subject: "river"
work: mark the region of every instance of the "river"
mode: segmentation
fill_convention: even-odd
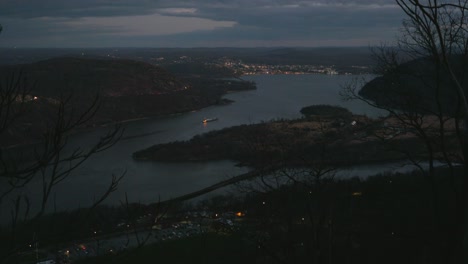
[[[196,163],[173,163],[139,162],[133,160],[131,154],[136,151],[158,143],[189,139],[195,135],[212,130],[243,124],[249,124],[276,119],[301,118],[300,109],[305,106],[316,104],[328,104],[346,107],[356,114],[366,114],[370,116],[378,116],[377,111],[361,102],[343,102],[339,95],[342,86],[352,81],[355,76],[335,75],[260,75],[243,77],[247,80],[256,81],[257,90],[246,91],[227,94],[225,98],[236,101],[230,105],[212,106],[197,111],[160,118],[151,118],[125,123],[125,137],[112,148],[94,156],[74,172],[72,176],[58,185],[55,190],[56,204],[58,209],[76,208],[90,205],[96,197],[106,189],[112,174],[119,175],[126,172],[117,190],[105,202],[109,204],[119,204],[127,195],[130,202],[152,203],[158,200],[171,198],[197,190],[233,176],[247,172],[248,168],[237,167],[233,161],[200,162]],[[72,146],[88,146],[108,129],[100,128],[95,130],[73,136],[70,142]],[[200,122],[205,118],[218,117],[217,121],[204,124]],[[34,197],[40,197],[36,187],[26,191]]]

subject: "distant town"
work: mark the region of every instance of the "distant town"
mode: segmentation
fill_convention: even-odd
[[[182,56],[177,59],[168,62],[163,56],[155,59],[156,63],[154,64],[163,66],[168,63],[183,64],[197,62],[205,64],[206,66],[225,67],[232,70],[236,75],[253,75],[266,74],[272,75],[283,74],[287,75],[292,74],[328,74],[333,75],[340,74],[333,66],[315,65],[287,65],[281,64],[273,65],[269,64],[247,63],[239,59],[232,59],[227,57],[223,57],[212,61],[198,61],[188,56]],[[350,73],[342,73],[345,74],[352,74]]]

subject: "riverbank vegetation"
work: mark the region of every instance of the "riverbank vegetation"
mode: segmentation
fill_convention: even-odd
[[[309,118],[312,117],[316,116],[317,117],[321,117],[343,119],[349,120],[352,116],[352,114],[348,109],[341,107],[337,106],[323,105],[313,105],[311,106],[303,107],[300,111],[304,116]]]

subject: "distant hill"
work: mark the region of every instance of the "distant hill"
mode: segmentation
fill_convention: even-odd
[[[31,92],[38,96],[54,97],[61,93],[66,94],[86,95],[99,93],[101,96],[108,97],[143,95],[154,95],[171,93],[185,89],[188,84],[175,77],[167,71],[159,67],[147,63],[128,60],[87,59],[72,57],[66,57],[64,58],[57,58],[40,61],[35,63],[10,66],[4,66],[0,68],[0,78],[15,72],[22,71],[27,78],[35,83]]]
[[[323,47],[321,48],[279,48],[263,51],[265,52],[259,52],[257,56],[251,56],[253,60],[261,61],[268,64],[288,64],[292,63],[297,64],[334,65],[339,66],[362,65],[366,65],[368,66],[373,64],[369,48],[345,48]],[[249,61],[248,57],[245,61]]]
[[[372,80],[365,85],[359,92],[360,95],[375,102],[380,105],[397,109],[401,109],[419,112],[431,113],[433,111],[437,111],[437,97],[441,105],[442,110],[445,114],[454,115],[456,110],[457,100],[457,92],[447,72],[442,69],[438,78],[435,63],[428,58],[422,58],[404,63],[383,75]],[[468,92],[468,68],[464,64],[461,58],[454,57],[452,60],[453,67],[459,77],[464,76],[463,82],[465,90]],[[436,83],[440,84],[438,93]],[[439,77],[439,82],[436,81]]]
[[[214,78],[218,78],[239,77],[233,70],[229,68],[216,65],[197,62],[190,63],[181,63],[167,64],[162,66],[167,70],[179,77],[201,77]]]

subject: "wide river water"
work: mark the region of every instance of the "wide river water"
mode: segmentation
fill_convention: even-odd
[[[74,208],[90,205],[95,198],[107,188],[112,174],[118,175],[127,172],[118,189],[105,202],[109,204],[118,204],[125,199],[126,193],[130,202],[150,203],[157,201],[159,197],[163,200],[203,188],[222,180],[247,172],[248,168],[236,167],[233,161],[185,163],[140,162],[132,160],[132,153],[155,144],[179,140],[187,140],[195,135],[209,131],[242,124],[251,124],[281,118],[301,118],[300,109],[305,106],[316,104],[327,104],[344,106],[357,114],[366,114],[370,116],[378,116],[376,110],[360,102],[343,102],[339,95],[342,86],[352,81],[356,76],[332,75],[260,75],[243,77],[257,83],[257,90],[229,93],[224,97],[236,101],[230,105],[212,106],[197,111],[160,118],[151,118],[125,123],[125,138],[108,150],[94,156],[81,166],[73,175],[55,188],[56,203],[57,209]],[[71,140],[71,145],[87,147],[109,128],[100,128],[95,130],[75,135]],[[365,166],[349,170],[348,174],[371,174],[382,169]],[[209,118],[217,117],[218,121],[205,124],[201,122],[204,117]],[[30,188],[31,195],[38,195],[34,188]],[[363,76],[369,79],[372,76]]]

